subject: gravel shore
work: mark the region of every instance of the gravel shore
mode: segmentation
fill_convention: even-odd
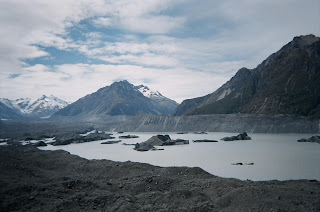
[[[107,160],[87,160],[60,150],[56,151],[42,151],[32,146],[0,146],[0,211],[320,211],[320,182],[314,180],[276,181],[253,182],[222,178],[214,176],[199,168],[175,167],[159,167],[145,164],[130,162],[115,162]]]

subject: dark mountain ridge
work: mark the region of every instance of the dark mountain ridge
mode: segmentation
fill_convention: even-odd
[[[135,86],[124,80],[125,81],[115,82],[109,86],[104,87],[93,93],[82,98],[59,111],[54,114],[53,117],[64,116],[94,115],[110,115],[114,116],[119,115],[126,115],[133,116],[139,114],[171,114],[175,108],[168,109],[168,107],[163,106],[156,104],[155,100],[154,100],[143,95]]]
[[[242,68],[226,83],[214,92],[205,96],[197,98],[185,100],[178,106],[173,115],[219,114],[245,113],[252,114],[291,114],[307,116],[320,116],[320,38],[313,35],[295,37],[292,41],[270,56],[253,70]]]

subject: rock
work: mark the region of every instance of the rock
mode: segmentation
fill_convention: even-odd
[[[89,134],[88,135],[84,137],[84,139],[85,137],[84,142],[86,142],[101,140],[109,139],[113,139],[116,137],[111,137],[110,134],[101,133],[97,132]]]
[[[242,165],[244,164],[240,162],[238,163],[233,163],[230,165]]]
[[[155,135],[157,136],[152,136],[151,138],[146,141],[146,143],[148,143],[152,145],[153,146],[161,146],[166,142],[171,141],[171,139],[169,135]]]
[[[219,142],[216,140],[210,140],[205,139],[201,140],[193,140],[193,142]]]
[[[139,136],[133,135],[128,135],[124,136],[119,136],[119,139],[126,139],[135,138],[139,138]]]
[[[109,141],[103,142],[100,144],[115,144],[121,142],[121,140],[117,140],[115,141]]]
[[[155,148],[154,147],[154,146],[148,143],[144,142],[140,143],[135,144],[134,150],[141,151],[148,151]]]
[[[122,143],[122,145],[131,146],[135,146],[137,144],[132,144]]]
[[[254,165],[254,163],[245,163],[245,165]]]
[[[157,148],[153,147],[155,148],[151,149],[151,151],[156,151],[165,150],[162,148]]]
[[[67,145],[73,143],[81,143],[79,142],[83,141],[83,137],[78,134],[74,132],[70,132],[72,133],[67,133],[58,135],[55,137],[55,141],[56,140],[53,145],[55,146],[60,145]]]
[[[320,145],[320,136],[311,136],[311,137],[307,139],[303,138],[298,140],[298,142],[304,142],[319,143]]]
[[[56,140],[53,144],[54,146],[61,145],[65,145],[73,143],[82,143],[86,142],[102,140],[108,139],[112,139],[115,137],[111,137],[109,134],[101,133],[97,132],[89,134],[86,136],[81,136],[78,134],[74,132],[70,132],[72,133],[67,133],[60,135],[56,136],[55,140]]]
[[[174,145],[178,145],[189,144],[189,140],[179,139],[175,139],[177,140],[172,140],[164,142],[163,145],[164,146]]]
[[[202,131],[200,132],[194,132],[194,134],[207,134],[207,133]]]
[[[251,140],[251,136],[250,138],[246,132],[243,133],[236,136],[226,137],[222,138],[221,140],[225,141],[229,141],[242,140]]]
[[[76,132],[79,134],[85,134],[94,130],[94,127],[92,126],[84,130]]]
[[[148,151],[156,148],[153,146],[163,146],[165,142],[167,142],[171,141],[171,139],[169,135],[155,135],[157,136],[153,136],[146,141],[144,142],[138,143],[136,144],[134,149],[138,151]]]
[[[46,143],[42,141],[39,141],[33,144],[33,145],[37,147],[43,146],[47,146],[47,144]]]
[[[155,135],[157,136],[153,136],[149,139],[147,141],[135,144],[135,148],[134,149],[138,151],[143,151],[156,150],[160,150],[158,149],[157,149],[153,146],[165,146],[176,145],[189,144],[189,141],[187,140],[179,139],[175,140],[171,140],[170,136],[168,135]]]
[[[245,163],[240,162],[236,163],[232,163],[231,165],[254,165],[254,163]]]

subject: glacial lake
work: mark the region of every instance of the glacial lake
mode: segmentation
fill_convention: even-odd
[[[222,137],[237,135],[237,133],[233,133],[211,132],[207,134],[179,134],[171,132],[165,133],[149,133],[126,132],[123,134],[114,133],[115,140],[119,140],[117,136],[126,135],[138,135],[140,138],[130,139],[121,139],[122,142],[115,144],[100,144],[107,140],[76,144],[72,144],[64,146],[55,146],[49,145],[45,147],[39,147],[39,149],[46,150],[56,150],[61,149],[87,159],[107,159],[115,161],[129,161],[147,163],[160,166],[177,166],[200,167],[206,171],[214,175],[227,178],[237,178],[243,180],[252,180],[256,181],[273,180],[310,179],[315,179],[320,180],[320,144],[314,143],[300,143],[296,140],[303,138],[308,138],[313,135],[305,134],[268,134],[248,133],[252,140],[244,141],[221,141]],[[122,143],[133,144],[145,141],[152,136],[158,134],[169,134],[172,139],[185,139],[191,142],[187,145],[164,146],[162,151],[156,151],[140,152],[133,150],[133,146],[127,145],[122,145]],[[215,143],[194,143],[191,141],[200,139],[212,139],[220,141]],[[254,165],[231,165],[234,163],[254,163]]]

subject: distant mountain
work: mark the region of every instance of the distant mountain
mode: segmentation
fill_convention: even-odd
[[[65,101],[60,99],[54,96],[48,96],[44,95],[37,99],[38,100],[33,101],[29,98],[22,98],[14,100],[10,100],[5,98],[0,98],[0,102],[7,107],[13,111],[21,117],[21,116],[26,117],[41,118],[45,117],[49,117],[56,112],[69,104]]]
[[[159,107],[161,112],[162,113],[160,114],[171,115],[178,105],[178,103],[164,96],[158,91],[154,91],[143,85],[138,85],[140,86],[134,86],[134,89],[139,91],[140,92],[146,97],[151,99],[155,107]]]
[[[19,114],[19,112],[14,109],[13,109],[9,107],[5,104],[0,101],[0,118],[1,120],[6,119],[20,119],[24,118]]]
[[[93,115],[127,115],[131,116],[139,114],[170,114],[174,111],[178,104],[171,100],[163,96],[157,91],[152,91],[147,87],[142,85],[138,86],[134,86],[126,80],[118,82],[115,82],[109,86],[100,89],[96,92],[86,96],[73,103],[61,110],[55,113],[53,117],[64,116]]]
[[[313,35],[295,37],[292,41],[270,56],[253,70],[242,68],[226,83],[214,92],[205,96],[193,99],[184,100],[175,110],[174,115],[214,114],[250,113],[253,114],[293,114],[307,116],[320,116],[320,38]]]

